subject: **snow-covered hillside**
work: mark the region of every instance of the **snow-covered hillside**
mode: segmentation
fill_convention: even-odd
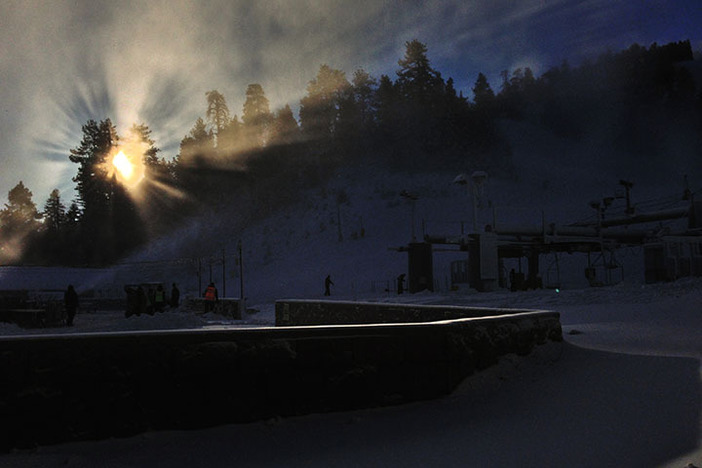
[[[385,291],[407,267],[407,254],[392,250],[426,234],[455,236],[473,229],[473,202],[465,186],[451,183],[459,173],[482,169],[477,167],[448,168],[442,172],[411,174],[401,171],[391,172],[378,164],[339,168],[326,184],[289,197],[295,201],[283,206],[267,218],[252,223],[235,201],[157,240],[113,269],[91,271],[84,280],[35,269],[30,276],[0,273],[1,288],[63,288],[71,281],[82,291],[93,289],[104,295],[120,295],[124,284],[146,281],[177,282],[184,295],[199,295],[211,279],[225,296],[240,296],[240,267],[238,263],[238,244],[242,244],[245,297],[252,306],[284,297],[319,297],[323,291],[323,279],[329,274],[334,282],[333,294],[348,298]],[[488,175],[482,207],[478,209],[477,230],[488,224],[515,224],[539,228],[545,223],[566,224],[595,218],[595,212],[587,203],[621,191],[620,179],[633,180],[632,202],[643,212],[680,204],[686,174],[692,191],[702,184],[702,162],[686,153],[667,155],[656,161],[640,161],[601,144],[596,135],[579,142],[560,138],[528,123],[504,122],[503,129],[513,148],[511,171]],[[542,257],[541,274],[547,285],[558,285],[563,288],[584,287],[586,283],[583,272],[587,259],[581,254]],[[449,262],[466,258],[463,254],[438,250],[434,256],[435,289],[445,292],[450,286]],[[630,248],[617,252],[627,281],[643,281],[641,248]],[[617,199],[610,211],[623,210],[623,200]],[[414,202],[400,195],[404,190],[418,198]]]

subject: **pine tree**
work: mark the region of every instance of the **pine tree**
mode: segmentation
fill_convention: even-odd
[[[81,231],[81,212],[77,202],[73,201],[69,206],[66,212],[66,221],[64,229],[65,236],[62,245],[62,249],[59,255],[60,262],[65,265],[80,265],[87,256],[84,244],[80,239]]]
[[[71,245],[67,242],[66,217],[66,210],[64,205],[61,201],[59,189],[54,189],[45,203],[43,211],[44,222],[44,226],[36,240],[32,244],[32,261],[44,264],[60,264],[67,258],[66,254],[67,250],[71,249]]]
[[[91,119],[82,127],[83,137],[79,146],[71,150],[70,161],[79,164],[78,173],[73,179],[76,184],[76,189],[83,219],[88,222],[98,224],[105,212],[111,190],[111,183],[108,177],[109,165],[107,158],[113,147],[119,143],[116,129],[109,118],[99,123]]]
[[[25,253],[25,248],[33,239],[40,227],[41,214],[37,210],[36,206],[32,200],[32,192],[20,181],[8,194],[8,202],[0,212],[0,263],[14,263],[20,260]]]
[[[279,144],[283,145],[293,143],[300,141],[300,130],[297,122],[289,105],[286,104],[282,109],[278,110],[273,120],[271,135],[271,144]]]
[[[301,99],[300,117],[302,130],[306,136],[315,139],[324,139],[332,137],[338,129],[342,101],[347,95],[351,86],[347,80],[343,71],[333,69],[327,65],[321,65],[316,78],[310,81],[307,87],[307,95]]]
[[[406,167],[418,167],[418,165],[425,165],[429,157],[436,162],[438,146],[448,144],[444,139],[442,122],[445,118],[446,95],[444,82],[439,72],[432,68],[428,59],[426,46],[417,40],[406,42],[406,52],[404,58],[398,61],[401,68],[397,71],[398,78],[395,85],[398,96],[398,105],[395,113],[396,117],[395,134],[397,143],[402,145],[403,160]]]
[[[179,168],[176,172],[180,179],[183,170],[187,170],[187,167],[198,166],[213,158],[215,153],[214,138],[212,132],[207,130],[207,126],[202,118],[198,117],[193,127],[188,134],[181,140],[179,153],[177,157],[177,164]]]
[[[164,166],[164,161],[158,157],[158,153],[161,152],[159,148],[155,146],[155,142],[151,137],[152,131],[148,126],[142,123],[143,124],[133,124],[129,131],[132,138],[133,138],[142,143],[146,146],[146,150],[143,155],[143,162],[147,168],[156,168]]]
[[[397,118],[398,102],[398,96],[393,83],[387,75],[381,75],[379,82],[378,88],[375,94],[375,100],[377,108],[375,113],[378,123],[382,129],[387,131],[393,124]]]
[[[219,133],[217,139],[217,147],[216,152],[220,161],[235,160],[241,153],[250,149],[250,144],[247,138],[247,130],[244,125],[239,119],[236,114],[223,129]]]
[[[244,124],[254,126],[264,124],[270,117],[269,102],[265,95],[263,88],[260,84],[251,84],[247,86],[246,95],[246,99],[243,108],[242,120]]]
[[[398,61],[401,68],[397,71],[398,79],[396,83],[401,96],[405,100],[421,107],[427,107],[432,105],[443,93],[443,87],[444,83],[442,78],[440,72],[431,67],[427,54],[427,46],[417,40],[406,42],[406,50],[404,58]]]
[[[92,120],[83,126],[83,138],[79,146],[71,150],[70,161],[79,164],[77,176],[73,179],[76,184],[81,211],[80,222],[80,237],[89,263],[100,265],[109,264],[144,240],[142,224],[132,200],[113,172],[111,176],[111,163],[109,159],[119,142],[119,138],[110,118],[98,123]]]
[[[206,92],[207,103],[208,103],[206,116],[212,127],[215,137],[230,121],[229,111],[224,96],[216,90]]]
[[[248,145],[255,148],[265,146],[268,136],[269,126],[272,118],[269,107],[269,102],[260,84],[251,84],[247,87],[246,94],[246,98],[243,109],[242,121],[247,130],[247,135]]]
[[[207,185],[203,178],[203,171],[211,166],[215,158],[214,136],[207,128],[206,124],[202,118],[197,118],[193,127],[187,135],[181,140],[179,153],[176,157],[173,164],[173,172],[175,176],[175,182],[180,190],[194,197],[198,196],[200,192]]]
[[[480,110],[490,113],[494,106],[495,95],[486,77],[483,73],[479,73],[474,86],[472,89],[474,96],[474,102],[476,107]]]
[[[352,83],[352,90],[354,103],[358,111],[358,116],[360,120],[360,128],[366,133],[372,129],[375,123],[374,117],[377,109],[376,94],[376,89],[378,85],[377,81],[363,69],[359,69],[354,72]]]
[[[57,233],[66,225],[66,209],[61,200],[59,189],[54,189],[45,203],[43,211],[44,223],[45,229],[51,233]]]
[[[109,223],[104,232],[105,238],[112,241],[108,244],[114,254],[105,256],[104,261],[110,262],[130,252],[147,241],[147,234],[145,224],[140,215],[139,210],[129,193],[128,189],[113,176],[112,181],[112,190],[110,198],[110,216]],[[148,220],[153,224],[157,224],[156,214],[152,213]]]

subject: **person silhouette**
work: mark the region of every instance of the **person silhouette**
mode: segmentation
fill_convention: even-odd
[[[404,290],[404,286],[405,276],[407,276],[403,273],[398,276],[397,281],[397,293],[399,294],[403,294]]]
[[[330,277],[330,275],[327,275],[326,279],[325,277],[325,290],[324,295],[326,296],[330,296],[330,286],[334,285]]]
[[[64,301],[66,313],[67,314],[66,323],[67,326],[72,326],[76,313],[79,303],[78,296],[73,286],[74,285],[69,285],[67,289],[64,294]]]
[[[173,283],[170,298],[170,305],[172,308],[176,308],[179,306],[179,302],[180,292],[175,283]]]

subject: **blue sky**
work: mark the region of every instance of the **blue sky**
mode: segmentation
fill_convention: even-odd
[[[0,159],[0,203],[5,203],[8,191],[21,180],[32,190],[36,204],[41,207],[52,189],[58,187],[65,199],[72,199],[76,166],[68,161],[69,150],[80,143],[82,125],[89,119],[111,118],[123,133],[133,122],[149,125],[164,158],[176,155],[179,142],[205,110],[205,91],[216,89],[225,95],[232,114],[241,114],[247,84],[260,82],[274,110],[288,103],[295,108],[322,63],[351,74],[360,67],[374,75],[387,74],[393,78],[406,41],[417,39],[428,45],[430,60],[445,78],[453,77],[457,88],[468,96],[479,71],[487,75],[494,89],[499,89],[498,77],[501,70],[530,66],[537,75],[567,59],[572,64],[609,50],[621,50],[635,42],[644,45],[690,39],[696,52],[702,50],[702,8],[698,0],[452,0],[427,2],[416,0],[250,0],[176,1],[4,0],[0,17]]]

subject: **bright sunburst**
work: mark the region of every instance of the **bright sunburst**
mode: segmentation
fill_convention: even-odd
[[[115,175],[122,184],[131,189],[136,188],[144,178],[145,172],[143,157],[144,149],[142,144],[129,142],[125,145],[120,145],[120,148],[115,150],[110,157],[106,161],[108,165],[107,172],[109,177]]]
[[[129,159],[124,153],[123,151],[119,151],[113,158],[112,163],[113,165],[121,176],[126,182],[130,181],[134,174],[134,166]]]

